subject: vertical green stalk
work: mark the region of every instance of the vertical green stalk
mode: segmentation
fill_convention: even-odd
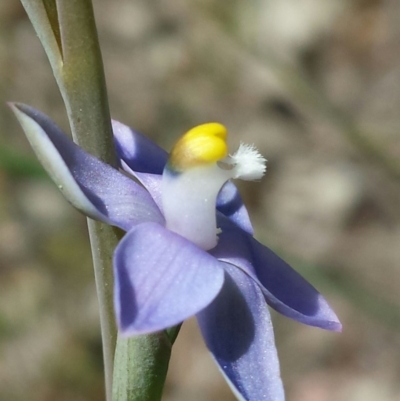
[[[74,140],[86,150],[110,165],[115,165],[115,156],[104,74],[91,0],[21,0],[48,56],[55,77],[65,103]],[[168,367],[172,344],[176,337],[179,327],[163,332],[127,339],[117,338],[113,308],[112,255],[121,233],[116,229],[88,218],[88,224],[92,250],[100,314],[102,336],[107,400],[122,401],[161,401],[162,391]]]
[[[66,107],[74,139],[85,149],[109,164],[115,165],[115,153],[112,135],[111,124],[102,59],[97,34],[91,0],[56,0],[57,7],[61,49],[63,64],[58,82]],[[117,334],[113,309],[113,293],[112,256],[119,239],[115,229],[105,224],[88,219],[88,224],[94,268],[97,292],[99,303],[105,377],[105,383],[107,400],[111,400],[112,388],[113,363]]]
[[[165,331],[163,331],[153,334],[131,338],[118,338],[117,347],[115,357],[115,363],[113,389],[113,401],[157,401],[161,399],[171,353],[172,344]]]
[[[161,401],[163,388],[167,373],[172,347],[179,333],[181,325],[178,325],[167,330],[154,333],[149,335],[130,338],[118,338],[115,359],[114,377],[113,386],[113,401]]]
[[[87,0],[21,0],[46,51],[66,107],[73,137],[84,149],[111,165],[115,165],[115,153],[113,143],[109,109],[102,61],[91,1]],[[102,223],[88,219],[88,223],[93,259],[100,314],[107,400],[111,400],[112,388],[113,362],[117,334],[113,309],[112,254],[119,239],[115,229]]]

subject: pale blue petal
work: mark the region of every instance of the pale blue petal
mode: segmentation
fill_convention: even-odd
[[[142,134],[119,122],[112,119],[112,126],[114,134],[114,141],[117,153],[120,159],[125,162],[130,169],[136,172],[141,172],[155,174],[162,174],[163,170],[168,158],[168,153],[152,141]]]
[[[214,358],[238,399],[248,401],[284,401],[284,393],[279,368],[279,362],[274,340],[274,335],[268,308],[262,293],[257,284],[242,271],[231,265],[225,263],[226,273],[225,284],[217,298],[205,309],[197,315],[201,330],[206,343]]]
[[[12,108],[23,128],[29,141],[42,164],[58,187],[71,204],[88,216],[119,227],[127,231],[136,224],[148,221],[164,224],[164,218],[149,194],[140,186],[123,174],[84,151],[69,139],[55,123],[44,114],[28,106],[21,104],[13,104]]]
[[[157,224],[151,223],[146,223],[137,226],[127,233],[117,247],[114,256],[114,266],[115,288],[114,292],[117,321],[122,334],[127,336],[158,331],[177,324],[197,313],[208,305],[214,299],[221,289],[224,281],[224,271],[222,265],[213,257],[178,235]]]
[[[254,233],[252,225],[246,208],[243,203],[242,199],[238,190],[234,184],[229,180],[222,188],[218,196],[217,201],[217,210],[234,222],[238,226],[251,235]]]
[[[218,223],[222,231],[217,247],[210,252],[220,260],[236,266],[243,270],[259,284],[269,305],[284,315],[302,323],[334,331],[341,331],[341,325],[336,315],[320,293],[298,273],[268,248],[261,244],[238,228],[225,218],[220,218]]]
[[[158,174],[146,173],[139,172],[133,171],[122,159],[121,164],[123,170],[130,174],[138,180],[146,189],[148,191],[155,202],[162,212],[162,195],[161,190],[162,186],[161,184],[162,180],[162,176]]]

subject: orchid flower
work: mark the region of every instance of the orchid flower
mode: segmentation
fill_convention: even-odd
[[[146,137],[118,122],[112,122],[120,172],[87,153],[69,139],[49,117],[26,105],[12,104],[13,109],[39,159],[67,200],[87,216],[118,227],[127,232],[114,252],[115,309],[120,335],[131,336],[158,331],[178,324],[192,316],[196,316],[206,344],[223,375],[239,400],[254,401],[283,401],[284,394],[268,305],[284,315],[305,324],[339,332],[342,326],[335,314],[318,291],[272,251],[255,240],[247,211],[231,179],[258,180],[265,172],[265,160],[254,147],[242,144],[236,153],[228,155],[225,127],[217,123],[204,124],[194,128],[179,139],[169,155]]]

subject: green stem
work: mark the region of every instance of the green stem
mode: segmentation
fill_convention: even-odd
[[[111,165],[115,165],[115,155],[102,60],[98,40],[91,0],[21,0],[46,51],[66,107],[74,140],[86,150]],[[93,259],[100,314],[107,400],[111,400],[112,388],[113,362],[117,333],[113,309],[112,255],[119,238],[115,228],[88,219],[88,223]]]
[[[115,155],[103,68],[91,0],[21,0],[45,49],[66,106],[73,137],[84,149],[111,165],[115,165]],[[115,400],[144,401],[160,401],[168,366],[172,344],[178,333],[179,327],[164,332],[127,339],[119,339],[117,344],[117,334],[113,309],[112,255],[116,245],[121,237],[121,232],[113,227],[88,219],[88,225],[92,251],[100,313],[105,374],[106,398],[110,401],[113,394]]]
[[[116,165],[116,159],[111,126],[111,121],[108,103],[102,59],[97,34],[91,0],[57,0],[58,14],[60,27],[63,65],[60,76],[63,86],[62,90],[73,134],[80,145],[105,162],[112,165]]]
[[[131,338],[118,338],[115,362],[113,396],[113,401],[156,401],[161,400],[163,388],[168,368],[169,361],[171,353],[172,344],[166,332],[159,332],[153,334]]]
[[[102,59],[98,40],[91,0],[21,0],[44,47],[66,107],[74,140],[91,153],[111,165],[115,165],[116,159],[114,147]]]

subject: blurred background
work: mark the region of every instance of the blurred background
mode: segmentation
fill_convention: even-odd
[[[215,0],[123,0],[117,1],[95,0],[94,4],[103,54],[112,116],[153,138],[167,149],[188,128],[207,121],[220,121],[228,127],[233,151],[241,140],[255,144],[268,160],[268,171],[261,183],[241,184],[241,192],[249,208],[258,238],[287,260],[325,295],[344,324],[343,334],[331,333],[305,326],[273,313],[275,332],[288,401],[400,401],[400,299],[399,294],[400,272],[400,4],[399,0],[233,0],[226,2]],[[47,113],[68,132],[64,107],[43,50],[18,0],[2,0],[0,10],[0,401],[104,401],[101,346],[97,305],[85,218],[70,207],[40,168],[17,122],[4,103],[9,100],[23,101]],[[193,320],[186,322],[174,348],[164,401],[234,401],[233,396],[209,357]]]

